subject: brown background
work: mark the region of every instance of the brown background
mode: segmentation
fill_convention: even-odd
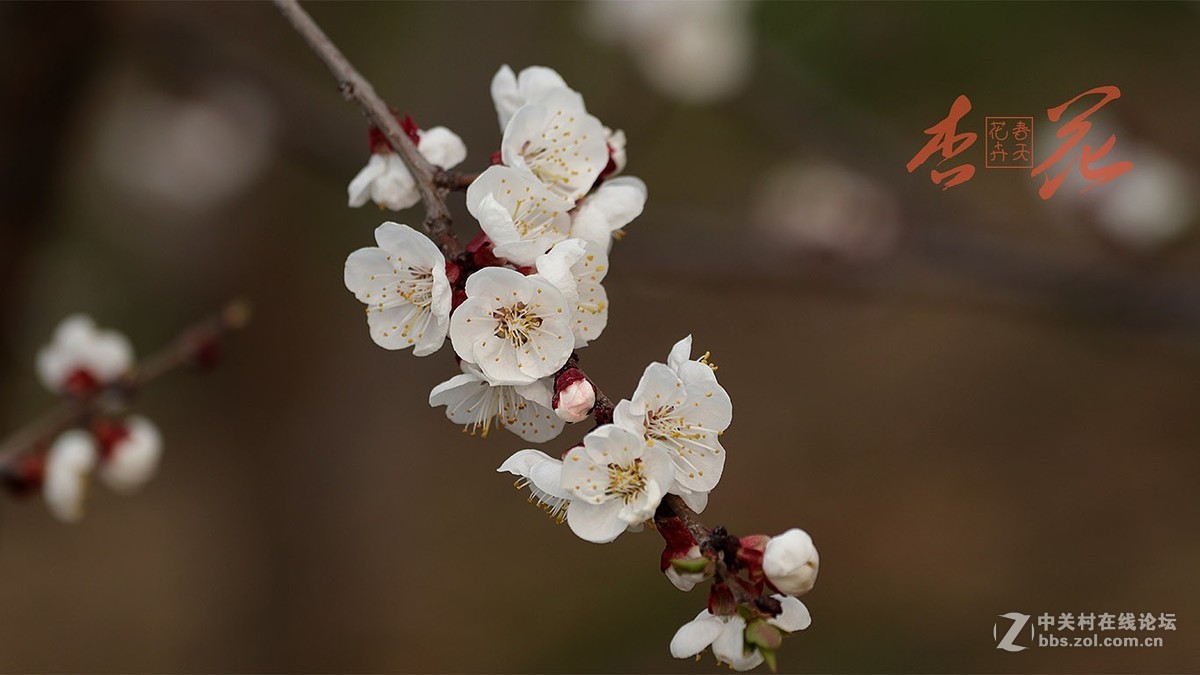
[[[1200,469],[1200,252],[1194,236],[1154,257],[1134,257],[1100,241],[1082,221],[1036,198],[1028,176],[987,171],[948,194],[902,168],[959,93],[970,95],[976,115],[1037,114],[1097,84],[1119,84],[1124,96],[1107,111],[1122,133],[1197,168],[1198,11],[1191,4],[759,5],[751,11],[757,57],[753,79],[738,98],[702,108],[678,105],[648,89],[626,54],[587,37],[582,4],[447,4],[313,4],[311,11],[393,106],[460,132],[471,151],[464,168],[480,169],[499,141],[487,83],[500,63],[553,65],[586,97],[591,111],[630,136],[630,172],[649,183],[648,209],[614,250],[608,331],[582,356],[611,396],[629,395],[643,367],[689,331],[714,357],[737,414],[725,439],[731,458],[704,518],[748,534],[804,526],[821,547],[822,577],[806,601],[816,620],[780,654],[783,671],[1162,672],[1200,669],[1196,478]],[[143,355],[235,294],[253,300],[257,315],[216,374],[175,376],[146,393],[137,408],[159,423],[168,444],[161,474],[139,497],[120,498],[97,486],[82,525],[58,525],[38,502],[5,501],[0,516],[0,671],[147,671],[702,672],[715,666],[671,660],[666,643],[703,606],[703,594],[676,592],[656,570],[661,541],[649,532],[600,547],[582,542],[529,506],[493,468],[524,443],[512,435],[470,439],[426,405],[427,390],[455,372],[449,348],[422,360],[372,345],[359,306],[341,285],[341,263],[389,213],[345,209],[345,185],[366,159],[364,123],[269,4],[0,5],[0,166],[0,428],[8,432],[53,403],[33,375],[33,355],[63,314],[82,310],[127,333]],[[261,167],[227,198],[189,207],[123,190],[103,168],[114,119],[137,91],[199,101],[214,87],[235,84],[266,111]],[[774,246],[750,220],[754,190],[769,167],[795,158],[833,160],[874,177],[897,198],[905,230],[894,256],[874,263],[842,264]],[[1180,621],[1163,648],[997,651],[990,633],[999,613],[1173,611]],[[459,202],[459,227],[474,231]]]

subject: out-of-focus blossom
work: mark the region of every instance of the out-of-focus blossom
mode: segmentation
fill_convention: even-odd
[[[84,501],[86,497],[89,479],[99,457],[97,446],[91,435],[81,430],[70,430],[59,435],[48,452],[44,471],[43,496],[48,508],[55,517],[64,522],[77,522],[82,518]]]
[[[118,379],[132,368],[134,360],[133,350],[127,338],[119,332],[98,329],[92,319],[85,315],[77,314],[65,318],[56,329],[51,342],[40,350],[37,356],[37,370],[42,383],[53,392],[76,395],[87,394]]]
[[[809,253],[828,255],[852,261],[874,260],[886,256],[894,249],[900,230],[899,207],[891,193],[871,178],[844,167],[832,164],[796,163],[776,167],[765,175],[752,204],[753,220],[760,233],[775,247]]]
[[[614,2],[597,0],[589,5],[588,25],[600,39],[626,48],[649,83],[663,94],[689,103],[704,104],[727,98],[737,93],[745,83],[752,71],[753,37],[749,14],[752,8],[750,3],[732,0],[664,0],[656,2]]]
[[[134,492],[150,480],[156,472],[162,452],[162,437],[157,427],[149,420],[140,416],[131,416],[117,426],[116,433],[100,439],[100,450],[102,459],[99,469],[99,478],[112,490],[124,493]]]
[[[225,80],[204,85],[185,97],[147,88],[130,79],[117,83],[109,108],[100,112],[97,155],[102,172],[115,184],[134,196],[171,208],[197,211],[219,207],[251,188],[267,167],[276,147],[277,127],[276,113],[267,96],[255,85]]]
[[[1070,194],[1069,200],[1089,211],[1100,232],[1118,243],[1138,252],[1152,252],[1178,239],[1200,221],[1200,198],[1197,194],[1200,184],[1195,174],[1169,156],[1151,147],[1131,144],[1129,148],[1122,147],[1122,158],[1133,163],[1133,169],[1107,184],[1085,193],[1060,191],[1056,196]]]

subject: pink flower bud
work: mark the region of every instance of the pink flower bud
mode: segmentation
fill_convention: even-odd
[[[562,420],[572,423],[582,421],[590,416],[596,401],[596,395],[595,388],[578,368],[570,368],[558,376],[555,385],[555,393],[553,397],[553,406],[556,413]]]

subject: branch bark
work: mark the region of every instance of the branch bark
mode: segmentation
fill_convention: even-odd
[[[355,69],[344,55],[296,0],[274,0],[275,5],[331,72],[346,100],[355,102],[373,126],[381,130],[412,174],[426,211],[424,226],[448,259],[457,258],[464,250],[453,231],[450,211],[445,200],[446,191],[453,188],[442,187],[444,172],[423,157],[401,127],[387,103],[376,93],[372,85]]]

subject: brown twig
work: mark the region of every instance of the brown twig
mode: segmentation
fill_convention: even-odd
[[[152,382],[184,366],[203,360],[223,336],[242,328],[249,321],[249,305],[243,301],[234,301],[217,314],[187,329],[168,345],[145,359],[141,365],[120,380],[86,395],[64,400],[56,407],[11,435],[0,447],[0,469],[10,466],[21,457],[43,451],[50,446],[56,436],[70,428],[84,423],[91,417],[107,409],[124,407],[139,392]]]
[[[453,232],[450,212],[445,200],[445,190],[454,188],[441,187],[442,171],[424,158],[399,124],[388,105],[375,91],[373,87],[350,63],[344,55],[296,0],[274,0],[275,4],[309,46],[326,65],[335,79],[345,99],[357,103],[372,125],[381,130],[412,174],[426,211],[425,226],[430,235],[440,246],[447,258],[456,258],[464,249]]]
[[[478,178],[479,173],[471,173],[455,171],[441,171],[436,178],[437,185],[445,190],[454,191],[466,191],[469,186]]]

